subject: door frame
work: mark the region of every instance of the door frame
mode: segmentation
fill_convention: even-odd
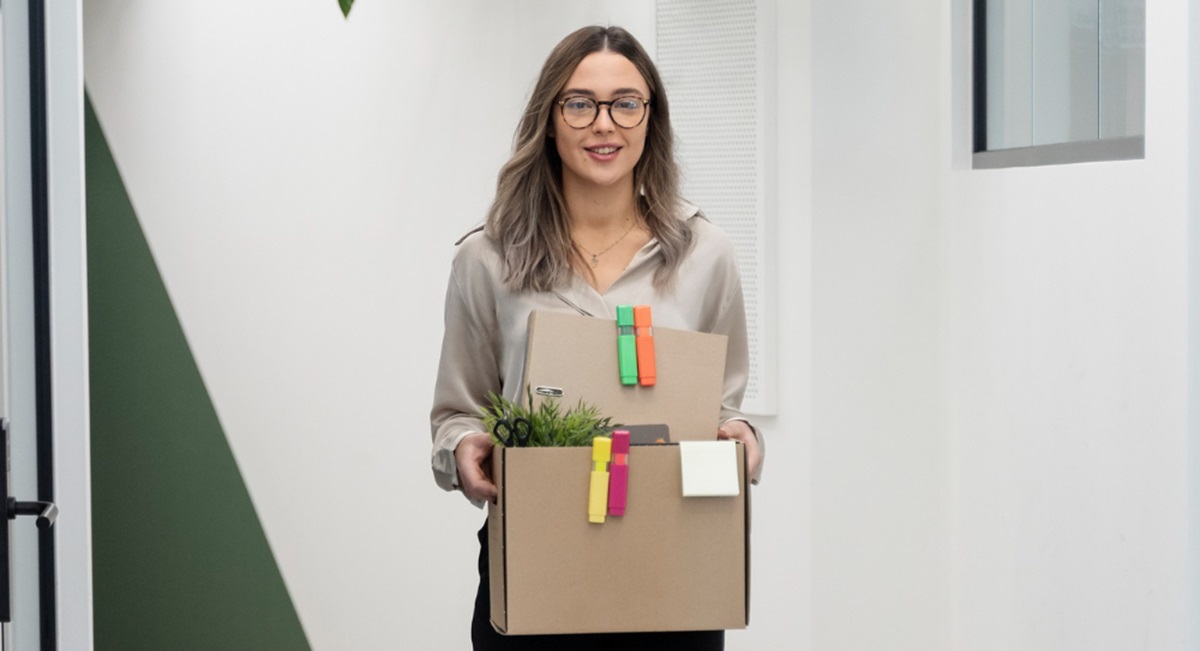
[[[82,0],[32,0],[3,4],[4,166],[4,257],[6,289],[5,403],[12,428],[13,493],[27,499],[54,501],[60,509],[51,538],[22,519],[14,523],[14,574],[13,639],[16,648],[93,649],[91,534],[90,455],[84,171]],[[31,71],[31,44],[38,45],[39,32],[44,54],[44,131],[31,117],[36,96],[30,81],[39,77]],[[52,562],[47,566],[53,586],[47,592],[38,591],[36,566],[48,554]],[[31,217],[41,210],[48,216],[43,227],[35,230]],[[39,288],[34,269],[38,261],[47,266]],[[39,237],[44,242],[42,255],[33,254]],[[44,133],[44,146],[35,146],[36,133]],[[30,173],[41,164],[42,174]],[[40,595],[30,604],[30,594]]]

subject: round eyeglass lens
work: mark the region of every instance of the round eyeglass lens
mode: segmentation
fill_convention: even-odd
[[[615,99],[610,106],[610,115],[613,121],[618,125],[625,128],[630,128],[638,126],[643,119],[645,110],[643,102],[639,98],[631,97]]]
[[[609,111],[609,115],[613,123],[623,128],[632,128],[638,126],[645,117],[645,103],[638,97],[623,97],[607,102],[598,103]],[[587,97],[569,97],[561,102],[563,118],[569,126],[579,129],[585,128],[591,125],[599,115],[598,104],[595,100]]]
[[[582,97],[571,97],[562,102],[562,112],[564,119],[568,125],[574,128],[583,128],[589,126],[597,116],[597,107],[594,101],[588,98]]]

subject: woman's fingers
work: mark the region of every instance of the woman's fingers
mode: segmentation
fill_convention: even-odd
[[[492,451],[492,444],[489,436],[481,431],[466,435],[455,450],[455,455],[461,488],[468,498],[475,500],[494,502],[497,496],[497,490],[485,468]]]
[[[743,443],[746,447],[746,454],[749,476],[753,478],[757,477],[763,458],[762,451],[758,440],[751,427],[745,421],[737,420],[731,420],[718,429],[718,439],[735,439]]]

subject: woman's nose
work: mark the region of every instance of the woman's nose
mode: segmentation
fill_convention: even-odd
[[[606,106],[600,106],[596,118],[591,125],[593,131],[614,131],[614,125],[611,118],[610,107]]]

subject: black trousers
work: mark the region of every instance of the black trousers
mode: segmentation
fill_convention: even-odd
[[[724,650],[724,631],[698,631],[647,633],[505,636],[496,632],[490,624],[490,593],[487,528],[486,522],[478,535],[481,548],[478,562],[480,581],[475,604],[471,630],[473,647],[476,651],[507,650],[562,650],[579,651],[600,650],[637,651],[643,650],[720,651]]]

